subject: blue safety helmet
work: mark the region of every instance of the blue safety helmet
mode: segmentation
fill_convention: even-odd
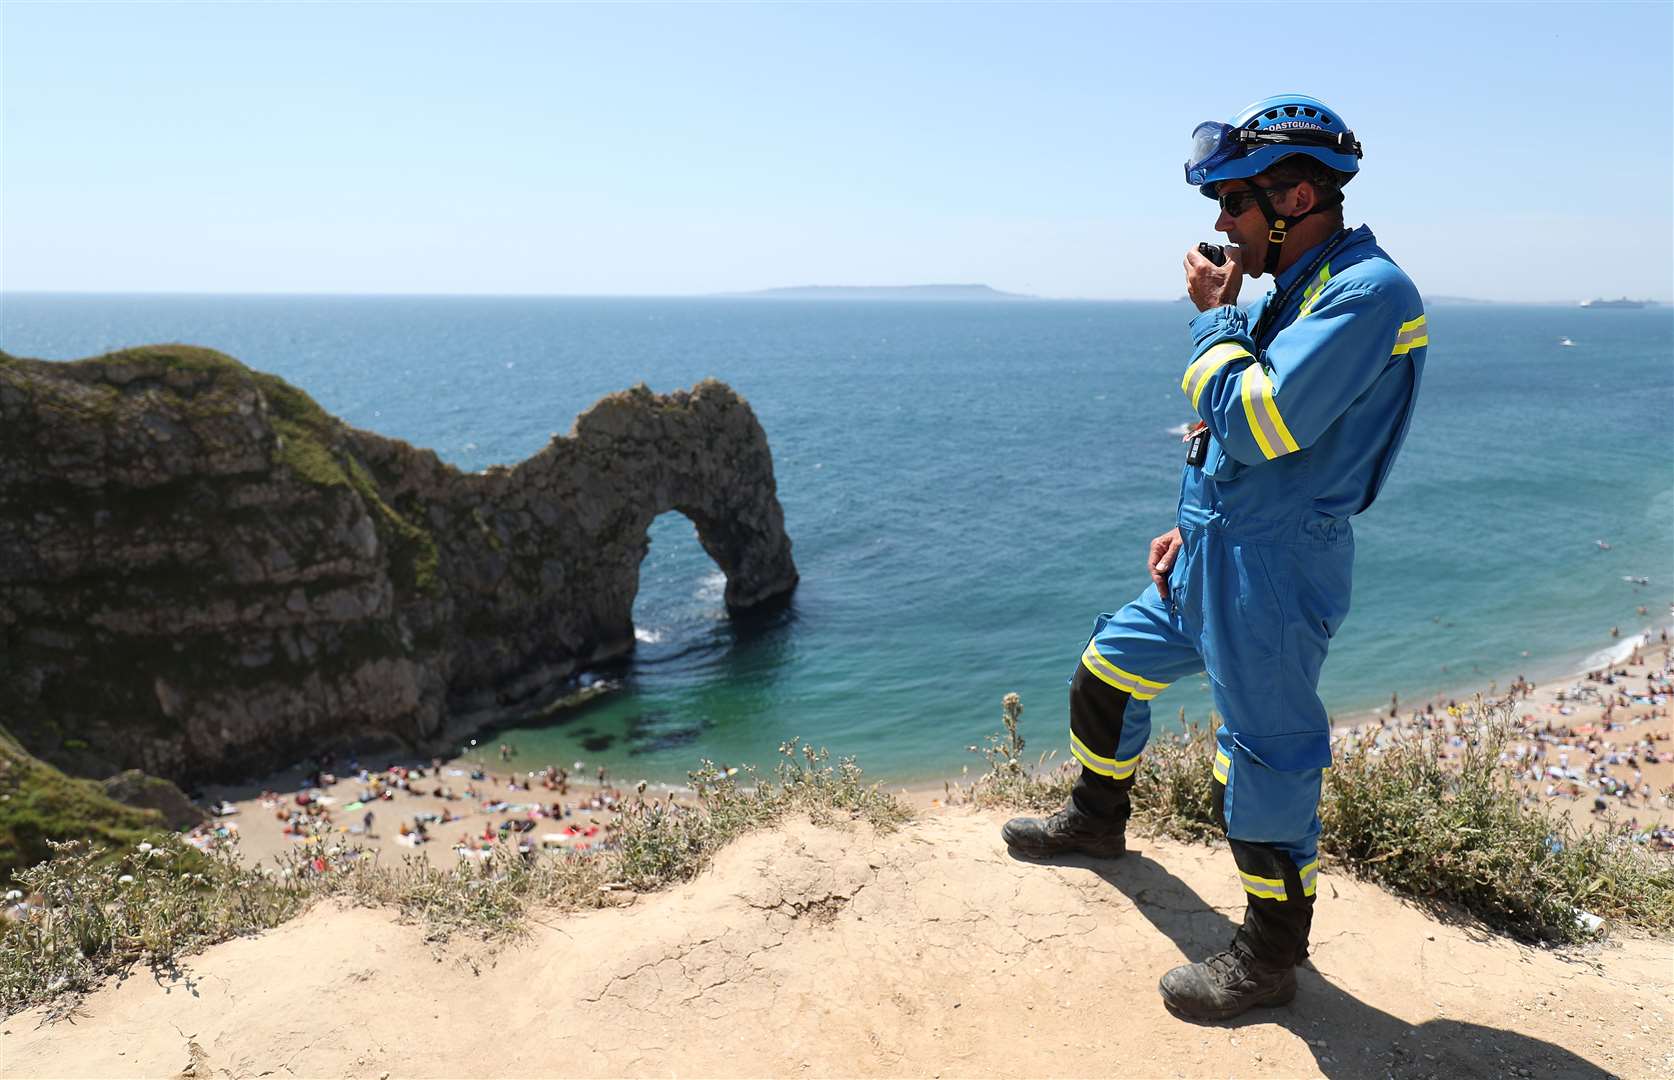
[[[1358,161],[1362,154],[1360,144],[1336,111],[1315,98],[1294,92],[1269,97],[1244,108],[1230,124],[1204,122],[1194,130],[1191,154],[1185,165],[1187,183],[1200,187],[1205,196],[1216,199],[1219,181],[1245,179],[1261,174],[1284,158],[1298,153],[1316,159],[1339,174],[1345,184],[1358,172]]]

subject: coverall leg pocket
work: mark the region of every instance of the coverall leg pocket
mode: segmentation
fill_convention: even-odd
[[[1316,767],[1281,769],[1274,767],[1223,729],[1218,735],[1214,777],[1225,785],[1223,814],[1228,838],[1250,842],[1277,844],[1302,855],[1315,848],[1320,827],[1317,812],[1321,791],[1322,768]]]

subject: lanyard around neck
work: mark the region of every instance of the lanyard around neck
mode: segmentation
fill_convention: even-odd
[[[1331,255],[1352,232],[1344,228],[1338,232],[1313,260],[1304,272],[1293,280],[1281,293],[1270,294],[1269,303],[1264,309],[1255,329],[1251,336],[1259,352],[1265,349],[1269,342],[1264,340],[1270,331],[1276,335],[1276,325],[1281,313],[1288,308],[1297,290],[1313,279],[1321,267]]]

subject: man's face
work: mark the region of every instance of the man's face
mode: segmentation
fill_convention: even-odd
[[[1254,198],[1248,194],[1234,194],[1249,191],[1253,185],[1261,188],[1276,211],[1282,215],[1297,212],[1297,190],[1295,186],[1276,185],[1273,180],[1265,176],[1257,176],[1252,181],[1232,180],[1219,183],[1215,190],[1222,207],[1214,227],[1240,248],[1242,264],[1250,276],[1259,276],[1265,264],[1269,226]],[[1229,211],[1228,206],[1238,211],[1235,215]]]

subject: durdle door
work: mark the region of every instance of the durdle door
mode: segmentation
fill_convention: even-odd
[[[633,650],[632,608],[651,521],[670,509],[687,515],[727,581],[725,601],[735,613],[784,601],[797,582],[765,434],[747,402],[717,380],[660,396],[641,386],[604,398],[577,419],[571,431],[519,465],[464,475],[429,451],[344,425],[291,385],[207,349],[158,345],[65,364],[0,356],[0,722],[34,753],[74,773],[103,776],[130,767],[177,779],[241,776],[290,764],[325,742],[351,735],[386,735],[417,748],[437,745],[448,728],[518,716],[580,667]]]

